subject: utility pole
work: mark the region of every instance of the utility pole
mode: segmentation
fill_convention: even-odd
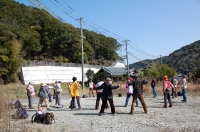
[[[82,19],[84,19],[80,17],[80,29],[81,37],[80,35],[81,41],[81,45],[82,59],[82,91],[84,87],[84,60],[83,47],[83,37],[82,24]]]
[[[161,60],[160,64],[162,65],[162,58],[160,54],[160,62]]]
[[[127,69],[128,79],[130,77],[129,73],[129,69],[128,56],[128,41],[130,40],[125,40],[122,42],[125,42],[126,46],[126,53],[127,65]]]

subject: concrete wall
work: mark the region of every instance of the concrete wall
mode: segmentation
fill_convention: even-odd
[[[35,84],[39,84],[43,82],[49,83],[53,83],[57,80],[63,82],[70,82],[72,81],[72,77],[76,76],[78,81],[82,81],[82,68],[80,67],[71,67],[53,66],[34,66],[32,67],[22,67],[22,74],[21,76],[22,80],[26,86],[29,82],[33,82]],[[94,73],[96,73],[98,72],[100,68],[88,68],[84,68],[84,81],[87,81],[87,77],[85,75],[88,69],[90,69],[94,71]]]

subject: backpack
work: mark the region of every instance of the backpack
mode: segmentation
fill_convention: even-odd
[[[180,91],[178,92],[177,93],[178,96],[182,96],[182,94]]]
[[[55,123],[54,115],[53,112],[47,112],[44,116],[44,123],[46,124],[50,124]]]
[[[27,119],[29,115],[27,113],[25,108],[18,108],[17,111],[18,109],[18,114],[21,119]]]
[[[17,108],[18,110],[18,108],[22,108],[23,106],[19,100],[17,100],[14,105],[16,109]]]
[[[36,112],[32,117],[31,120],[32,124],[34,122],[40,123],[44,123],[45,115],[45,114],[40,111]]]

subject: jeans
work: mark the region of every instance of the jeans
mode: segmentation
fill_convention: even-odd
[[[184,88],[182,89],[183,101],[187,102],[187,98],[186,94],[187,92],[187,88]]]
[[[157,97],[156,86],[153,86],[152,89],[153,93],[153,97]]]
[[[128,94],[127,92],[126,103],[125,101],[125,106],[127,106],[130,98],[130,96],[134,96],[132,94]],[[136,100],[136,106],[138,106],[138,100]]]

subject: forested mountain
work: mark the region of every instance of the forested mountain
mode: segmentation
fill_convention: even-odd
[[[21,57],[25,60],[46,60],[44,61],[53,60],[60,60],[66,62],[81,63],[81,55],[80,34],[80,30],[67,23],[63,23],[53,18],[50,14],[43,10],[32,7],[29,7],[19,3],[12,0],[0,0],[0,31],[1,37],[0,41],[1,47],[7,41],[11,39],[16,39],[21,45]],[[101,34],[99,34],[87,30],[83,30],[84,38],[84,53],[85,63],[91,63],[92,60],[100,59],[99,63],[94,61],[92,63],[100,64],[105,60],[115,61],[115,60],[120,58],[116,52],[120,46],[114,38],[107,37]]]
[[[70,24],[59,21],[53,17],[47,12],[44,10],[33,7],[26,6],[17,2],[13,0],[0,0],[0,78],[0,82],[8,83],[17,81],[17,72],[21,67],[23,61],[44,61],[46,62],[51,61],[55,61],[60,63],[65,62],[77,63],[81,63],[82,53],[80,41],[80,29],[74,27]],[[84,40],[83,44],[84,50],[84,63],[87,64],[103,65],[107,66],[111,64],[116,60],[120,58],[116,52],[120,45],[114,38],[109,37],[86,30],[83,30]]]
[[[176,69],[176,70],[180,72],[189,71],[194,71],[200,68],[200,40],[199,40],[195,42],[185,46],[173,52],[168,56],[162,57],[162,61],[163,64],[167,64],[172,67]],[[151,64],[153,61],[157,63],[161,63],[160,58],[158,58],[154,60],[144,60],[144,62],[139,62],[131,64],[130,63],[130,68],[134,68],[137,69],[142,68],[148,65],[147,64]],[[145,62],[146,62],[148,63],[144,63]]]

